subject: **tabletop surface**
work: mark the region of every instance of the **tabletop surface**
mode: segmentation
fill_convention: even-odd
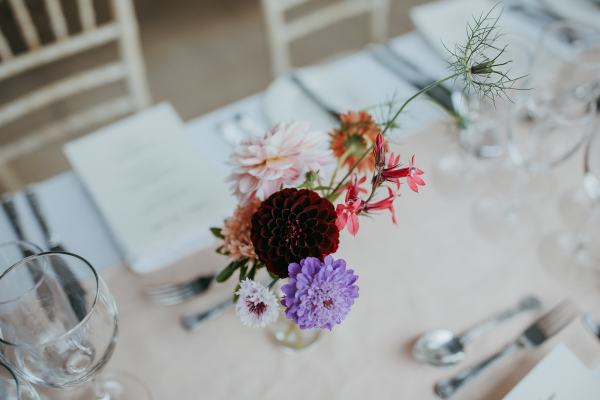
[[[491,314],[515,303],[526,294],[539,295],[546,310],[566,297],[572,297],[583,310],[597,310],[600,292],[594,285],[555,280],[538,262],[536,243],[493,243],[477,234],[470,220],[469,187],[463,196],[451,198],[437,193],[432,180],[421,194],[404,193],[397,208],[398,226],[393,226],[386,214],[361,222],[361,230],[355,239],[344,233],[336,256],[345,258],[359,275],[360,296],[345,322],[324,335],[315,346],[297,354],[285,354],[270,341],[263,330],[242,327],[233,310],[190,333],[183,331],[177,322],[181,314],[207,308],[229,295],[230,285],[218,286],[208,294],[188,304],[166,308],[150,306],[140,293],[143,282],[125,269],[107,270],[106,277],[120,307],[121,333],[116,353],[108,369],[134,372],[148,383],[157,399],[269,399],[294,398],[363,399],[367,397],[382,399],[434,399],[432,385],[435,380],[450,376],[462,367],[441,368],[419,365],[411,358],[410,347],[417,336],[427,330],[438,327],[461,331]],[[519,379],[559,342],[564,342],[590,367],[600,362],[600,345],[576,320],[558,336],[537,350],[525,351],[499,363],[456,394],[455,399],[501,399]],[[398,148],[404,154],[417,153],[426,171],[449,146],[442,127],[438,126],[421,135],[416,135]],[[515,336],[535,318],[532,314],[519,318],[469,345],[466,365],[481,359]],[[224,260],[210,250],[184,261],[177,270],[182,278],[222,265]],[[548,227],[557,222],[554,202],[550,202],[543,213]],[[579,164],[575,159],[556,173],[563,175],[573,174]]]

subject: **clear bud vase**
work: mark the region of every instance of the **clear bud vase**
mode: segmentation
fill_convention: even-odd
[[[307,329],[303,330],[293,321],[287,318],[283,309],[281,309],[278,320],[266,327],[267,333],[271,340],[285,351],[293,352],[305,349],[315,343],[321,336],[321,329]],[[273,288],[273,292],[277,294],[280,299],[284,296],[281,290],[282,282],[277,282]]]
[[[321,329],[307,329],[303,330],[293,321],[286,318],[282,311],[277,321],[267,327],[268,334],[273,341],[285,351],[297,351],[305,349],[315,343],[321,336]]]

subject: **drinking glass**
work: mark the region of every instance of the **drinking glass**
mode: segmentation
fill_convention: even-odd
[[[0,363],[0,399],[5,400],[38,400],[40,399],[37,393],[29,383],[19,378],[9,367],[2,363]]]
[[[569,274],[580,276],[587,272],[600,273],[600,211],[600,130],[597,130],[587,143],[585,155],[583,179],[579,187],[566,193],[560,200],[560,213],[568,225],[568,229],[545,236],[540,244],[539,253],[543,266],[553,273],[562,275]]]
[[[533,208],[527,206],[527,201],[536,196],[541,196],[548,188],[550,171],[574,154],[591,132],[596,114],[597,96],[600,92],[596,87],[600,79],[600,33],[592,29],[561,22],[549,26],[543,33],[534,53],[528,77],[524,81],[524,90],[520,91],[512,110],[507,132],[507,165],[502,193],[479,200],[473,208],[474,221],[481,231],[494,238],[506,237],[527,239],[535,232],[536,216]]]
[[[3,243],[0,243],[0,274],[19,261],[28,256],[41,253],[43,250],[35,244],[25,241],[17,240]]]
[[[503,98],[489,99],[473,93],[460,95],[453,93],[454,106],[463,119],[463,125],[457,127],[458,135],[458,140],[447,153],[442,155],[435,164],[433,170],[434,186],[442,192],[449,195],[466,194],[471,195],[486,185],[489,180],[488,172],[496,165],[497,161],[505,152],[506,136],[505,127],[511,104],[509,99]],[[527,74],[530,67],[534,46],[520,36],[513,34],[505,34],[499,38],[498,48],[506,46],[501,62],[511,61],[503,67],[505,72],[513,77],[521,77]],[[517,80],[514,87],[519,87],[523,81]],[[513,96],[509,91],[508,95]]]
[[[90,263],[78,255],[62,252],[48,252],[30,256],[19,261],[0,275],[0,351],[3,361],[29,382],[57,389],[67,389],[79,387],[92,380],[107,363],[114,351],[118,332],[117,307],[107,287]],[[150,398],[147,391],[139,382],[130,379],[122,383],[117,377],[110,380],[94,379],[92,398],[105,400],[126,399],[144,400]],[[55,274],[57,263],[73,272],[71,281]],[[77,308],[85,310],[83,319],[75,312],[74,299],[78,302]]]

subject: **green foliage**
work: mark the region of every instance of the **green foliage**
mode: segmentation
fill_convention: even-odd
[[[218,227],[211,227],[210,230],[213,235],[217,238],[222,239],[224,239],[224,237],[222,233],[222,228]]]
[[[220,283],[224,282],[230,278],[231,276],[238,268],[245,267],[248,260],[247,258],[244,258],[240,260],[233,261],[228,265],[216,276],[215,280]]]
[[[496,5],[486,13],[482,13],[479,17],[473,17],[473,21],[467,25],[467,37],[465,43],[457,44],[454,50],[446,48],[450,54],[449,67],[463,82],[467,93],[472,91],[493,100],[497,97],[503,97],[510,100],[508,90],[525,90],[514,85],[525,76],[512,77],[510,67],[512,60],[506,58],[506,51],[509,45],[499,46],[498,43],[503,34],[499,31],[498,22],[502,12],[495,13]]]

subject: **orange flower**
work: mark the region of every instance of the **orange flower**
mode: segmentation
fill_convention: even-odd
[[[221,232],[224,237],[223,251],[229,255],[234,260],[238,260],[246,256],[251,262],[257,259],[251,239],[251,220],[253,215],[262,203],[256,198],[251,198],[246,205],[237,207],[232,217],[225,221]]]
[[[335,156],[339,159],[345,155],[345,159],[343,165],[350,167],[361,157],[368,148],[374,144],[377,137],[381,130],[379,126],[368,112],[361,111],[357,112],[351,111],[345,114],[340,114],[341,128],[334,130],[331,134],[331,148]],[[374,169],[375,159],[371,151],[357,166],[358,171],[369,171]]]

